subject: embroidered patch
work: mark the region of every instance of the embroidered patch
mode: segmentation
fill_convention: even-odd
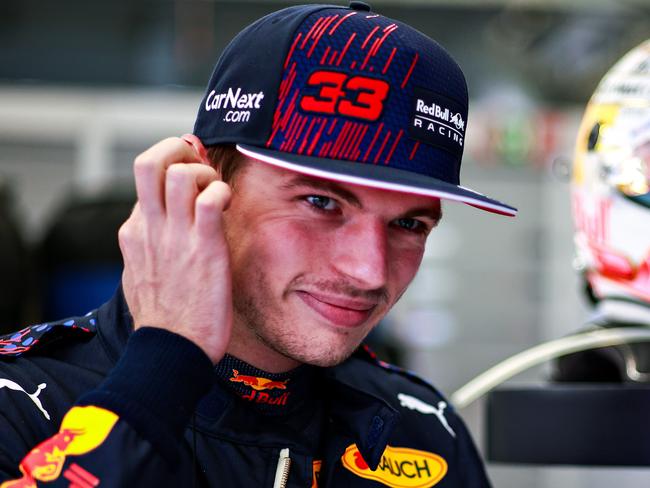
[[[409,133],[410,137],[419,141],[442,148],[459,157],[462,153],[464,144],[466,123],[462,105],[444,96],[415,86],[410,118]]]
[[[275,381],[267,378],[243,375],[240,375],[237,370],[233,369],[233,376],[229,379],[233,382],[241,382],[257,391],[277,389],[286,389],[286,384],[288,380],[282,381]]]
[[[85,406],[83,407],[73,407],[63,418],[59,432],[32,449],[20,463],[20,468],[24,476],[18,480],[8,481],[2,484],[0,488],[8,488],[14,486],[36,486],[35,480],[47,482],[58,479],[61,474],[67,456],[77,456],[85,454],[100,446],[107,438],[119,418],[115,413],[95,406]],[[75,475],[86,474],[95,477],[81,468],[71,468],[62,473],[67,480]]]
[[[288,379],[283,381],[273,380],[266,378],[239,374],[238,370],[233,369],[233,375],[230,379],[231,382],[239,382],[251,388],[250,394],[240,396],[242,399],[260,404],[278,405],[283,406],[287,404],[289,398],[290,392],[284,392],[278,395],[272,393],[268,393],[262,390],[286,390]]]
[[[444,458],[436,454],[425,451],[402,447],[395,447],[387,446],[376,470],[371,470],[361,455],[356,445],[352,444],[346,450],[341,459],[343,466],[354,474],[363,478],[376,481],[393,488],[428,488],[434,486],[443,479],[447,472],[448,466]]]

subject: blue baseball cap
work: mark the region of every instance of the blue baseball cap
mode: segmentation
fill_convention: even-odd
[[[363,2],[351,2],[349,7],[325,5],[307,5],[290,7],[265,16],[244,29],[232,40],[218,60],[197,115],[194,132],[206,147],[223,143],[236,144],[238,151],[256,160],[309,175],[365,186],[459,201],[493,213],[514,216],[518,212],[515,208],[460,185],[460,168],[464,145],[468,107],[467,85],[460,67],[440,45],[410,26],[374,13]]]

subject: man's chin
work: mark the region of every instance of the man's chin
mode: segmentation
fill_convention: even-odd
[[[319,367],[332,367],[342,363],[352,355],[358,346],[358,344],[353,347],[348,347],[343,350],[312,350],[307,352],[301,351],[291,354],[292,359],[299,361],[301,363]]]
[[[336,366],[340,364],[349,358],[352,353],[345,356],[333,358],[334,357],[321,358],[317,358],[309,359],[303,362],[304,364],[308,364],[312,366],[327,368]]]

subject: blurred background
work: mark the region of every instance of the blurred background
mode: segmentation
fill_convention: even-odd
[[[573,250],[568,181],[575,134],[585,105],[603,74],[620,56],[650,36],[650,0],[374,0],[374,11],[408,23],[438,41],[458,60],[468,79],[471,101],[462,177],[465,184],[520,208],[516,219],[493,216],[453,202],[445,206],[443,222],[430,238],[423,266],[410,290],[372,338],[385,355],[429,379],[448,395],[493,364],[534,344],[569,333],[583,324],[589,309],[572,266]],[[221,49],[245,25],[265,14],[298,2],[263,1],[123,0],[103,1],[60,0],[56,2],[3,0],[0,4],[0,327],[4,333],[34,322],[81,314],[107,300],[118,282],[121,262],[115,233],[134,202],[131,168],[133,157],[160,138],[190,132],[207,81]],[[488,465],[495,487],[647,487],[650,470]],[[462,411],[480,446],[484,439],[481,401]],[[527,384],[544,382],[548,370],[542,366],[512,380]]]

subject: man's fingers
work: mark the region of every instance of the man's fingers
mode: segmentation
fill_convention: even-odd
[[[208,155],[207,150],[198,137],[193,134],[184,134],[180,138],[189,144],[195,149],[204,165],[205,164],[210,165],[210,161]]]
[[[129,218],[121,225],[118,231],[118,243],[126,266],[129,259],[139,259],[144,239],[142,232],[144,222],[139,203],[136,203]]]
[[[197,233],[202,237],[212,238],[214,234],[221,231],[221,223],[223,211],[227,209],[230,203],[231,195],[231,189],[227,184],[221,181],[213,181],[202,191],[196,199],[195,210],[195,222]]]
[[[165,174],[168,167],[175,163],[200,163],[203,159],[194,146],[180,138],[168,138],[156,144],[141,154],[135,159],[134,168],[137,195],[143,214],[149,217],[163,214],[165,209],[164,194]]]
[[[169,166],[166,172],[165,193],[165,203],[169,225],[173,227],[186,227],[192,224],[194,217],[195,200],[200,191],[207,187],[212,181],[216,181],[218,177],[217,172],[212,168],[203,164],[190,163],[186,164],[173,164]]]

